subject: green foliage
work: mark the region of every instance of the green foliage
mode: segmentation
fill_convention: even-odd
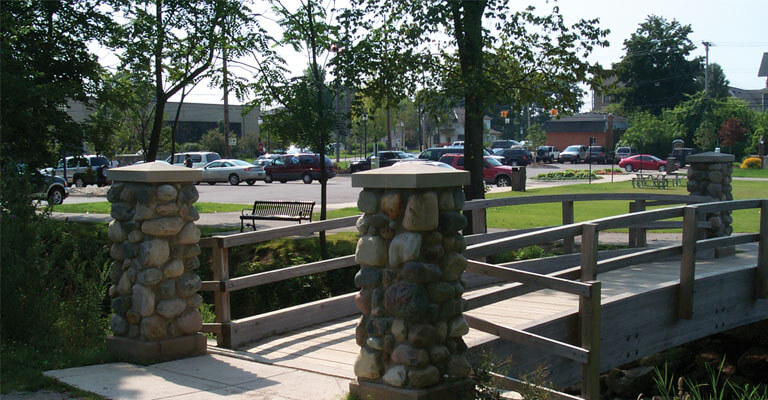
[[[0,336],[3,342],[13,341],[33,344],[39,348],[82,347],[94,346],[103,342],[106,325],[105,317],[108,312],[108,303],[105,298],[107,285],[106,269],[109,259],[105,227],[53,221],[40,217],[25,217],[12,214],[4,210],[2,214],[2,277],[2,307],[0,311],[4,328]]]
[[[517,250],[509,251],[489,256],[489,262],[496,264],[540,258],[549,257],[553,256],[553,254],[544,250],[544,249],[538,246],[530,246]]]
[[[724,357],[718,366],[706,365],[706,382],[701,382],[685,377],[681,377],[676,380],[674,374],[669,372],[665,363],[663,370],[654,366],[654,378],[655,388],[659,395],[652,398],[662,400],[721,400],[725,399],[744,400],[768,400],[768,386],[753,386],[747,383],[735,383],[725,377],[721,373],[725,361]]]
[[[223,133],[215,129],[212,129],[205,133],[200,140],[200,147],[205,151],[209,151],[216,152],[220,154],[225,154],[225,149],[226,145]]]
[[[702,70],[700,58],[686,59],[696,47],[688,37],[692,31],[690,25],[681,25],[676,19],[669,22],[663,17],[650,15],[624,43],[626,54],[613,67],[618,79],[623,85],[616,88],[611,92],[622,102],[625,109],[633,111],[646,111],[654,115],[659,115],[663,109],[673,107],[684,100],[686,95],[695,93],[699,88],[696,80]]]
[[[587,170],[571,170],[570,169],[563,171],[551,172],[538,174],[534,179],[546,181],[569,180],[585,180],[590,179],[590,175],[592,180],[602,179],[602,177],[597,175],[597,170],[591,172]]]
[[[667,154],[671,151],[672,141],[675,138],[676,128],[674,124],[667,115],[656,116],[648,112],[639,112],[629,116],[628,121],[629,127],[622,137],[621,141],[632,147],[640,149],[644,153],[662,156]]]
[[[532,125],[529,129],[525,140],[529,141],[533,144],[533,148],[537,148],[539,146],[546,144],[546,132],[542,129],[541,125]]]
[[[101,81],[101,67],[96,56],[88,51],[88,43],[105,42],[114,28],[114,23],[93,0],[75,2],[57,1],[6,1],[0,8],[0,83],[0,117],[3,137],[0,153],[12,156],[35,170],[53,164],[61,153],[80,153],[86,131],[66,113],[67,102],[74,100],[89,104],[90,97],[96,93]]]

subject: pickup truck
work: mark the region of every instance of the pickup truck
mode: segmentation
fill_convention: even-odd
[[[558,158],[559,152],[555,146],[548,146],[539,146],[535,153],[535,161],[537,162],[554,163]]]

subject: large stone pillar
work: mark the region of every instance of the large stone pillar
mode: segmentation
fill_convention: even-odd
[[[470,368],[466,353],[467,347],[462,339],[469,329],[463,315],[465,303],[461,296],[466,286],[461,277],[468,261],[461,254],[467,245],[460,232],[468,222],[461,212],[464,202],[462,186],[469,183],[469,172],[413,163],[352,174],[352,187],[364,187],[358,199],[358,207],[364,214],[356,224],[361,236],[357,245],[356,260],[361,266],[354,283],[361,289],[355,300],[363,315],[356,329],[356,340],[361,349],[353,370],[357,379],[350,384],[350,390],[361,398],[388,399],[450,399],[465,398],[470,387],[467,378]]]
[[[201,278],[193,271],[201,265],[197,257],[201,253],[198,244],[200,232],[193,222],[200,218],[193,204],[199,196],[194,183],[202,180],[200,170],[153,162],[108,170],[108,175],[113,183],[107,194],[114,220],[109,224],[108,235],[112,243],[110,254],[113,260],[110,270],[112,285],[109,290],[113,312],[110,323],[114,335],[107,338],[107,349],[127,361],[146,364],[202,354],[206,353],[206,338],[201,332],[202,322],[198,309],[203,298],[197,293],[201,286]]]
[[[691,195],[702,196],[708,196],[714,201],[720,201],[733,200],[732,189],[732,164],[735,159],[734,155],[714,152],[707,152],[688,156],[685,161],[690,162],[687,175],[688,180],[687,189]],[[706,230],[706,238],[711,238],[731,235],[733,231],[731,211],[722,211],[707,214],[703,219],[711,223],[711,228]],[[715,256],[719,257],[733,254],[736,249],[732,246],[715,249]]]

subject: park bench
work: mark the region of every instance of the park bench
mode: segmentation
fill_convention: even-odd
[[[240,216],[241,222],[241,232],[243,232],[247,221],[250,221],[249,225],[255,230],[255,220],[298,221],[300,224],[303,219],[311,222],[313,209],[315,201],[282,201],[256,200],[251,209],[243,209]]]

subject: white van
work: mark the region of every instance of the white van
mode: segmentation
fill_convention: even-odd
[[[184,167],[184,162],[187,154],[189,155],[193,163],[193,168],[201,168],[205,166],[209,162],[221,159],[221,157],[218,153],[214,152],[186,152],[182,153],[178,153],[174,154],[173,162],[171,162],[171,158],[170,156],[165,160],[170,164]]]

